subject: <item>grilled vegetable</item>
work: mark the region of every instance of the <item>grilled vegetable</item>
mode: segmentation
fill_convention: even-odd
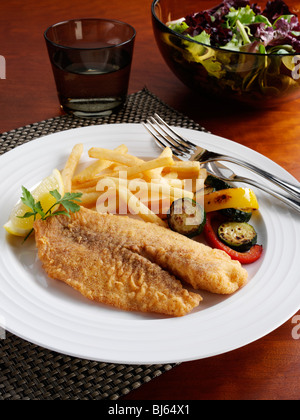
[[[257,234],[253,226],[247,223],[231,222],[227,222],[220,225],[218,229],[218,236],[220,240],[232,249],[240,252],[244,252],[248,251],[251,247],[257,243]]]
[[[208,175],[205,181],[205,185],[211,187],[212,187],[216,190],[220,190],[225,189],[232,188],[232,186],[224,181],[212,175]]]
[[[175,231],[186,236],[191,237],[198,235],[202,232],[206,222],[206,213],[203,207],[195,201],[191,199],[187,198],[183,198],[174,201],[171,206],[167,215],[169,227],[174,231]]]
[[[196,190],[196,194],[200,194],[198,195],[203,196],[211,193],[216,191],[216,189],[212,187],[208,186],[205,186],[205,187],[197,191]]]
[[[242,264],[250,264],[258,260],[262,256],[263,252],[263,247],[257,244],[252,246],[249,251],[245,252],[239,252],[232,249],[228,246],[223,243],[218,237],[213,228],[212,224],[214,220],[218,221],[221,215],[217,212],[212,212],[207,214],[207,219],[206,224],[204,228],[204,235],[207,242],[211,247],[216,248],[222,250],[228,254],[232,259],[237,260]]]
[[[258,202],[256,197],[254,193],[251,189],[247,188],[230,188],[221,190],[208,194],[204,196],[204,204],[206,212],[217,211],[222,209],[235,208],[239,209],[246,208],[254,210],[259,208]]]
[[[252,209],[246,208],[247,209],[237,208],[228,208],[220,210],[221,213],[227,220],[239,222],[247,222],[251,219],[252,215]],[[220,179],[212,175],[208,175],[204,184],[207,185],[207,189],[212,188],[216,191],[207,191],[206,194],[220,190],[233,188],[231,185]]]
[[[224,209],[220,210],[220,212],[228,221],[237,222],[249,222],[252,216],[252,210],[250,209],[240,209],[230,208],[228,209]]]

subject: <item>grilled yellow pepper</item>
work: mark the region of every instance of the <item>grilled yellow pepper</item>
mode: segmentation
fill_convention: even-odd
[[[257,199],[253,191],[249,188],[229,188],[210,193],[204,196],[204,207],[206,212],[218,211],[218,210],[230,208],[242,209],[257,210],[259,206]]]

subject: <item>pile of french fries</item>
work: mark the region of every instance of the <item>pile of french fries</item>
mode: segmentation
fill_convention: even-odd
[[[76,144],[71,153],[62,172],[62,176],[66,192],[82,192],[81,205],[92,210],[116,214],[132,214],[140,216],[143,220],[165,226],[166,215],[173,201],[183,197],[194,198],[195,191],[203,188],[206,177],[206,170],[201,168],[199,162],[185,161],[179,161],[174,157],[170,148],[164,149],[159,157],[151,160],[144,160],[132,155],[128,154],[128,149],[124,144],[112,150],[94,147],[87,152],[91,161],[81,172],[77,170],[84,151],[83,144]]]

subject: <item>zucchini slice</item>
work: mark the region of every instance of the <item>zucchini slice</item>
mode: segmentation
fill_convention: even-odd
[[[204,209],[200,204],[193,200],[189,198],[185,198],[181,199],[178,199],[173,202],[167,214],[168,222],[170,229],[188,237],[193,237],[200,234],[205,226],[206,220],[206,213]]]
[[[205,183],[205,185],[213,188],[218,191],[218,190],[229,189],[227,188],[232,188],[232,185],[214,176],[209,174],[206,178]]]
[[[243,222],[249,222],[252,216],[252,210],[250,209],[243,209],[227,208],[229,209],[224,209],[220,210],[220,212],[228,221]]]
[[[240,252],[244,252],[249,251],[250,248],[257,243],[257,234],[253,226],[247,223],[231,222],[225,222],[219,226],[218,231],[218,236],[220,240],[232,249]]]

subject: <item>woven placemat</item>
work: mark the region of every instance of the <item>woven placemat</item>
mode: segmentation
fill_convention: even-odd
[[[173,368],[176,364],[142,365],[128,365],[97,362],[71,357],[54,352],[30,343],[8,332],[4,332],[0,338],[0,400],[117,400],[152,379]],[[117,113],[110,116],[97,119],[80,119],[67,115],[56,117],[3,133],[0,137],[0,155],[16,147],[39,137],[69,129],[85,126],[118,123],[140,123],[156,112],[160,114],[168,123],[178,126],[205,131],[203,127],[168,106],[148,90],[144,89],[129,96],[126,106]]]

